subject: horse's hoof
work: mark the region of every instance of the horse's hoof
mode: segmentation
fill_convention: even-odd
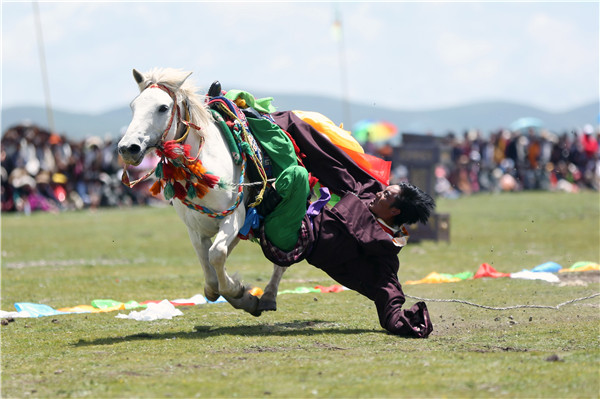
[[[258,310],[261,312],[264,311],[276,311],[277,309],[276,301],[274,300],[268,300],[261,298],[259,300]]]
[[[205,286],[204,291],[204,293],[207,300],[211,302],[215,302],[220,296],[220,295],[218,292],[216,293],[210,289],[207,289]]]
[[[250,294],[247,290],[244,290],[242,296],[238,298],[228,296],[224,296],[227,301],[236,309],[241,309],[257,317],[261,315],[261,311],[258,309],[259,303],[259,298]]]

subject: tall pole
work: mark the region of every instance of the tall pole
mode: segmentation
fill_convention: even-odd
[[[39,58],[45,97],[46,107],[46,111],[49,129],[53,133],[55,132],[54,119],[51,103],[51,99],[46,62],[44,47],[44,43],[39,8],[38,2],[35,0],[32,2],[35,19],[35,25],[37,36]]]
[[[342,91],[343,123],[345,123],[349,126],[351,122],[351,114],[350,110],[348,88],[347,69],[345,45],[341,15],[339,8],[339,3],[336,3],[335,14],[334,28],[338,45],[338,51],[340,70],[340,75]]]

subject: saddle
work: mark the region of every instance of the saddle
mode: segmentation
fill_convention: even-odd
[[[214,81],[207,94],[209,98],[207,104],[223,136],[228,144],[234,162],[239,165],[243,162],[243,153],[251,159],[246,169],[246,175],[250,183],[246,203],[247,209],[251,207],[255,208],[259,215],[264,216],[271,212],[282,199],[272,186],[269,180],[274,180],[272,160],[270,154],[265,149],[254,133],[260,126],[259,120],[269,119],[269,115],[260,112],[247,104],[243,98],[232,99],[225,97],[226,93],[222,91],[220,81]],[[264,138],[266,134],[258,135]]]

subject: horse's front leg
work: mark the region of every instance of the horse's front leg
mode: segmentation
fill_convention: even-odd
[[[209,258],[209,250],[212,244],[210,238],[202,235],[197,231],[189,228],[188,233],[193,246],[203,269],[205,279],[204,294],[209,301],[215,301],[220,297],[218,279],[215,270],[210,263]]]
[[[241,226],[240,222],[235,219],[236,212],[230,220],[225,220],[213,242],[209,255],[210,262],[214,268],[219,282],[219,290],[221,294],[234,308],[243,310],[255,316],[260,316],[260,310],[258,312],[259,298],[250,294],[251,287],[244,286],[237,278],[229,276],[226,270],[225,263],[228,255],[239,241],[237,234]]]
[[[228,275],[225,264],[230,251],[235,247],[239,240],[237,236],[240,227],[239,216],[239,212],[235,212],[225,219],[220,226],[219,230],[213,241],[209,251],[209,261],[216,273],[219,286],[219,292],[225,297],[239,298],[243,293],[244,288],[240,281],[233,277]]]
[[[263,295],[260,297],[258,310],[259,312],[266,311],[276,311],[277,307],[276,304],[276,300],[278,291],[278,287],[282,277],[287,268],[283,267],[273,264],[273,272],[270,280],[266,287],[265,287]]]

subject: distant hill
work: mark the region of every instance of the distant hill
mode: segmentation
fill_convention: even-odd
[[[565,112],[557,113],[547,112],[536,108],[520,104],[504,102],[483,102],[454,107],[417,111],[405,111],[354,103],[349,104],[351,124],[344,125],[347,130],[351,130],[352,125],[363,119],[386,120],[396,125],[401,132],[444,134],[450,131],[460,134],[465,130],[474,128],[479,129],[485,134],[503,127],[507,127],[515,120],[521,117],[533,117],[541,119],[544,123],[544,127],[558,134],[589,123],[596,126],[599,117],[600,101]],[[125,106],[99,114],[74,113],[63,110],[54,110],[54,118],[57,132],[73,139],[79,139],[93,135],[103,137],[108,134],[117,139],[131,120],[131,110]],[[282,94],[267,94],[252,92],[257,98],[270,96],[275,98],[273,104],[280,110],[298,109],[321,112],[337,124],[343,119],[344,107],[342,101],[338,99],[317,96]],[[46,110],[42,107],[34,107],[22,106],[2,109],[1,128],[3,134],[8,127],[25,122],[29,122],[47,128]]]

